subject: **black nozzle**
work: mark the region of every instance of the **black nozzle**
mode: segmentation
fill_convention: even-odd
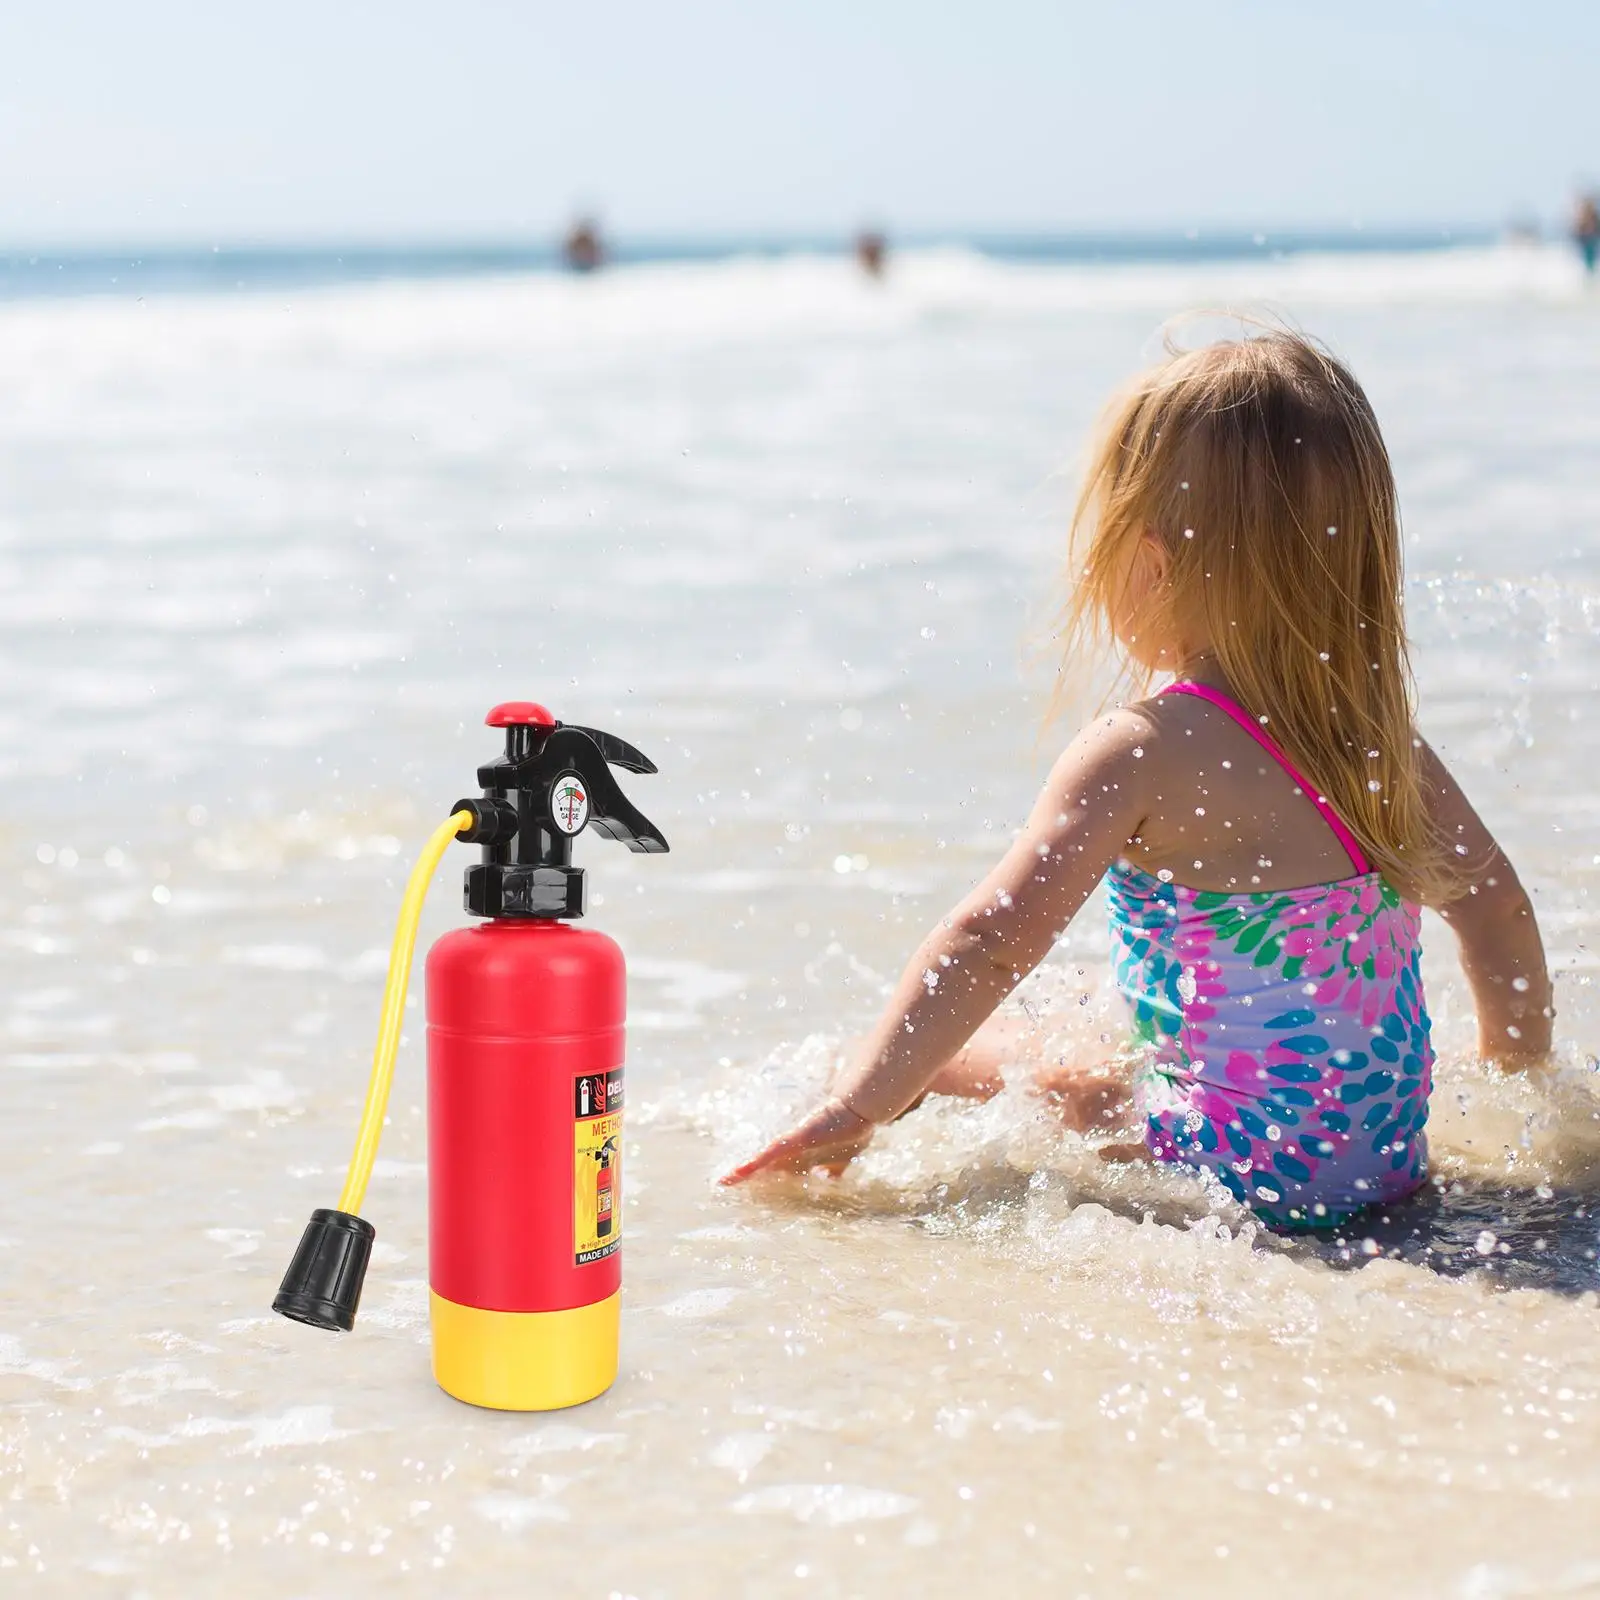
[[[468,797],[457,801],[450,809],[452,815],[464,811],[471,814],[473,823],[458,834],[460,842],[493,846],[514,839],[519,831],[519,820],[516,807],[505,800],[486,796],[480,799]]]
[[[314,1211],[273,1302],[273,1311],[295,1320],[325,1330],[352,1330],[375,1235],[375,1228],[359,1216],[321,1207]]]

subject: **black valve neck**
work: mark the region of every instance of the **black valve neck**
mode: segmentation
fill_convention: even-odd
[[[548,730],[527,725],[511,725],[506,728],[505,763],[514,765],[531,758],[542,743]]]

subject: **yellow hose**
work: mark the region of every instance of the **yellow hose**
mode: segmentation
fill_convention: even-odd
[[[372,1173],[392,1084],[410,970],[424,898],[442,857],[459,833],[473,824],[472,813],[462,809],[439,826],[428,839],[407,882],[394,936],[372,1069],[359,1131],[337,1210],[350,1214],[358,1214]]]

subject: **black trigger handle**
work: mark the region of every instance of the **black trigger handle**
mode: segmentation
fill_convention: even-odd
[[[568,723],[558,723],[558,727],[571,729],[586,735],[595,743],[608,763],[638,774],[656,774],[659,768],[637,748],[621,738],[590,727]]]

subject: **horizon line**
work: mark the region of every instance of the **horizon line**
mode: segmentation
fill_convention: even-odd
[[[882,232],[893,248],[922,248],[944,245],[1010,245],[1226,242],[1258,248],[1344,239],[1422,243],[1484,241],[1518,230],[1555,238],[1560,232],[1533,218],[1484,221],[1342,222],[1154,224],[927,226],[897,230],[875,221],[854,226],[761,228],[615,229],[599,226],[615,249],[846,248],[863,232]],[[248,234],[160,238],[0,239],[0,258],[77,259],[104,257],[197,257],[207,255],[271,255],[559,251],[564,227],[531,229],[356,232],[345,234]]]

